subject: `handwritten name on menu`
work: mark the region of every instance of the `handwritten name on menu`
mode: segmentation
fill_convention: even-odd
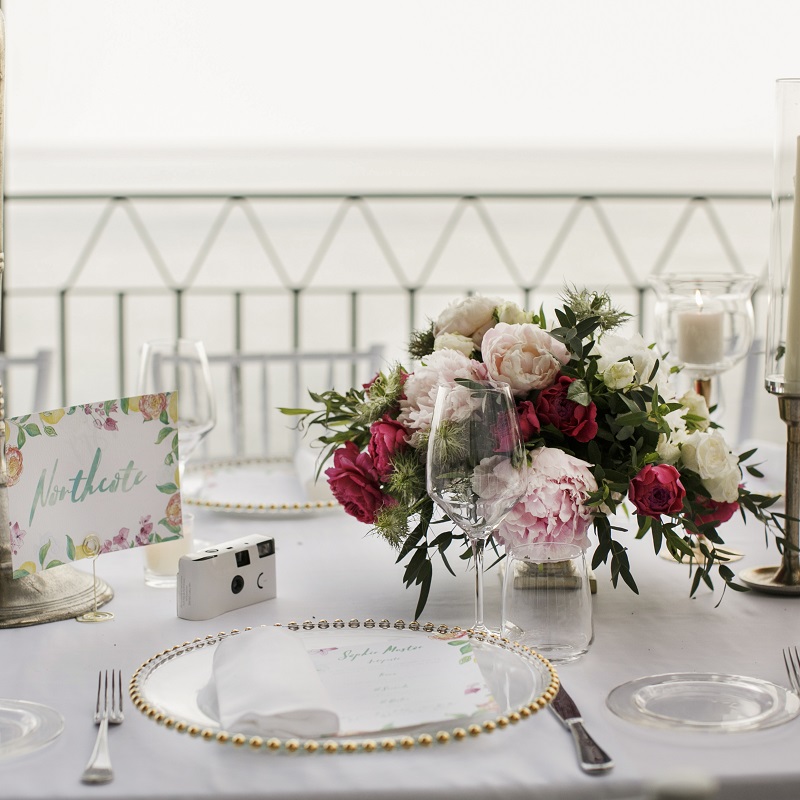
[[[149,544],[183,536],[178,465],[177,392],[103,401],[6,419],[6,457],[8,481],[9,522],[14,577],[20,577],[91,555],[85,544],[89,535],[98,537],[101,553]]]

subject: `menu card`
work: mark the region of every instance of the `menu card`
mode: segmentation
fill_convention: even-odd
[[[348,736],[433,723],[456,722],[483,711],[493,715],[500,713],[475,659],[472,643],[463,633],[446,635],[405,632],[377,633],[373,636],[350,634],[345,630],[316,631],[306,644],[321,681],[331,695],[340,721],[339,736]]]
[[[178,468],[177,393],[171,392],[90,403],[6,419],[5,425],[10,537],[15,579],[95,554],[88,537],[95,536],[101,553],[154,543],[182,536],[181,496]]]

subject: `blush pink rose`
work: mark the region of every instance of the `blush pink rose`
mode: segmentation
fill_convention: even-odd
[[[499,323],[484,334],[481,348],[483,359],[490,379],[509,384],[515,396],[524,396],[532,390],[546,388],[556,380],[561,367],[569,361],[568,349],[548,333],[537,326],[529,323],[517,324]]]
[[[663,514],[672,515],[679,513],[682,509],[686,491],[680,479],[680,474],[675,467],[667,464],[653,465],[648,464],[630,481],[628,495],[638,514],[658,518]]]
[[[542,391],[537,401],[536,409],[540,423],[545,424],[550,423],[560,431],[582,443],[586,443],[595,437],[598,431],[598,425],[596,421],[597,406],[592,402],[587,406],[583,406],[567,398],[569,386],[575,379],[561,375],[555,383]]]
[[[334,466],[325,471],[332,492],[337,501],[342,505],[347,513],[364,523],[374,524],[376,513],[385,505],[394,504],[397,502],[384,494],[380,487],[380,477],[368,452],[360,452],[354,443],[349,441],[334,452]]]
[[[574,543],[585,549],[590,545],[586,533],[592,521],[591,509],[585,505],[589,493],[597,490],[597,485],[589,464],[556,448],[540,447],[533,452],[531,464],[528,468],[526,495],[512,508],[494,535],[508,549],[520,548],[535,543]]]
[[[495,323],[494,315],[496,307],[501,306],[501,299],[477,295],[473,295],[469,297],[454,300],[444,309],[435,322],[434,327],[434,336],[439,336],[446,333],[459,334],[472,340],[475,347],[481,348],[484,335]]]
[[[405,450],[408,446],[408,435],[404,426],[395,420],[391,419],[388,415],[384,415],[381,419],[373,423],[370,428],[370,440],[368,444],[368,453],[381,480],[386,481],[393,471],[393,458],[396,453]]]

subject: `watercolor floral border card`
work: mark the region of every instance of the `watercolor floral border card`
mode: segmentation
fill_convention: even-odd
[[[178,465],[177,391],[87,404],[6,419],[6,454],[13,577],[20,577],[92,555],[85,545],[86,537],[93,534],[99,539],[101,553],[150,544],[183,536]]]

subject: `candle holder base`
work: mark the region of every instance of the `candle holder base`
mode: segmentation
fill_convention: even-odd
[[[739,573],[737,577],[743,584],[754,591],[785,596],[800,596],[800,584],[785,584],[776,579],[777,574],[781,569],[781,565],[776,566],[764,566],[746,569]]]

